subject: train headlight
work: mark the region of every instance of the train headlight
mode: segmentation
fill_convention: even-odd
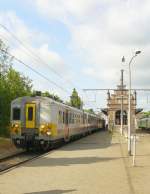
[[[44,134],[46,131],[46,125],[43,124],[41,125],[39,131],[40,129],[40,133]]]
[[[11,126],[11,132],[14,133],[19,134],[21,129],[20,124],[21,123],[12,123]]]
[[[47,124],[41,124],[39,129],[39,133],[42,133],[40,134],[50,136],[51,134],[51,126]]]
[[[47,135],[51,135],[51,132],[49,131],[47,131]]]
[[[45,125],[41,125],[41,129],[44,129],[45,127]]]

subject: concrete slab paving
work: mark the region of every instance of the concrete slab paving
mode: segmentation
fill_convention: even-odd
[[[29,162],[18,168],[4,174],[0,176],[0,194],[61,194],[65,193],[74,194],[131,194],[138,193],[144,194],[139,187],[135,190],[135,186],[140,183],[142,185],[139,181],[141,177],[141,172],[135,171],[138,167],[134,168],[131,165],[131,157],[129,158],[126,153],[126,141],[117,134],[112,135],[108,132],[98,132],[74,142],[66,145],[57,150],[54,150],[42,158]],[[145,165],[144,161],[140,162],[140,158],[137,158],[137,162],[141,165]],[[145,194],[150,193],[150,188],[148,188]],[[149,165],[146,170],[150,170]],[[139,167],[139,171],[143,168]],[[148,179],[150,175],[146,175]]]

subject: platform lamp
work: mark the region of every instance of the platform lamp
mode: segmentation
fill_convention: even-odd
[[[137,55],[141,53],[141,51],[136,51],[132,57],[129,62],[129,84],[128,99],[128,154],[131,155],[131,64],[133,60]]]

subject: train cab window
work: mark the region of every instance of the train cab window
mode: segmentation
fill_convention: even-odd
[[[33,119],[33,107],[28,107],[28,121],[32,121]]]
[[[20,108],[13,108],[13,120],[20,120]]]

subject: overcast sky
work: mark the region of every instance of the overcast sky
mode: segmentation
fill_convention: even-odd
[[[27,50],[8,33],[0,27],[0,37],[10,48],[11,53],[28,64],[65,89],[67,92],[46,81],[20,64],[15,63],[14,67],[18,70],[29,76],[33,81],[35,90],[48,90],[56,93],[64,99],[67,99],[73,87],[76,87],[80,94],[84,97],[85,105],[96,108],[106,106],[106,94],[102,93],[82,94],[81,88],[115,88],[120,79],[120,70],[124,68],[125,80],[128,85],[128,64],[130,59],[136,50],[142,50],[141,54],[134,59],[132,66],[132,84],[133,88],[150,88],[150,67],[149,63],[150,55],[150,0],[58,0],[28,0],[24,1],[16,0],[0,0],[0,23],[4,25],[30,49]],[[145,94],[140,94],[138,100],[138,104],[144,108],[149,107],[149,93]],[[125,56],[125,63],[121,62],[122,56]],[[34,52],[36,56],[31,55]],[[40,61],[38,57],[42,59]]]

